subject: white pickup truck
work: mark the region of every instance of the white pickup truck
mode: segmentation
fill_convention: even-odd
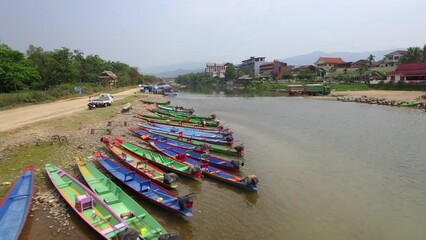
[[[113,102],[113,96],[111,94],[105,93],[101,93],[99,99],[92,100],[92,102],[96,107],[100,107],[111,106]]]

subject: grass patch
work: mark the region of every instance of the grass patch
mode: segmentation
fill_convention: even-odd
[[[49,142],[43,142],[38,146],[32,144],[16,147],[8,151],[5,157],[1,160],[0,177],[0,182],[4,182],[7,181],[13,183],[25,166],[32,165],[35,167],[35,186],[45,181],[43,177],[47,177],[44,171],[44,165],[47,163],[51,163],[60,166],[65,164],[63,163],[70,161],[66,156],[66,152],[69,151],[70,145],[53,145]],[[11,186],[7,185],[8,186],[0,186],[0,196],[3,196]]]

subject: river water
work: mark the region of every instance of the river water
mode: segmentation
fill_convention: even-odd
[[[258,193],[252,193],[233,188],[207,179],[200,183],[194,183],[187,179],[178,192],[193,191],[197,192],[194,205],[198,211],[191,220],[163,221],[166,225],[180,232],[183,239],[361,239],[399,239],[426,239],[426,233],[426,132],[426,114],[422,110],[360,104],[287,97],[257,97],[251,98],[188,94],[181,94],[172,100],[172,104],[194,107],[197,114],[208,114],[213,113],[234,131],[234,137],[245,144],[245,166],[241,174],[256,174],[260,180]]]

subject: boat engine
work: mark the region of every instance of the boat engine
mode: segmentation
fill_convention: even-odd
[[[240,155],[244,149],[244,146],[243,145],[240,145],[233,148],[236,150]]]
[[[233,135],[230,135],[226,136],[225,140],[228,142],[231,142],[235,139],[231,136]]]
[[[105,137],[103,137],[99,140],[103,143],[109,143],[109,139]]]
[[[122,231],[117,234],[117,236],[118,240],[136,240],[140,239],[139,237],[139,233],[135,230],[131,228],[128,228],[124,231]]]
[[[192,193],[181,197],[180,195],[178,198],[179,206],[181,210],[186,210],[184,209],[192,208],[193,202],[193,200]]]
[[[178,236],[176,233],[168,233],[166,234],[161,234],[158,239],[159,240],[180,240],[179,234]]]
[[[190,165],[190,173],[192,174],[197,172],[201,172],[201,170],[200,166],[196,165],[192,165],[191,167]]]
[[[240,169],[240,166],[244,166],[244,162],[243,162],[239,160],[232,160],[231,163],[236,169]]]
[[[247,175],[244,179],[247,184],[247,185],[251,184],[255,185],[259,183],[259,182],[258,178],[254,175]]]
[[[179,180],[179,176],[174,173],[167,173],[165,174],[164,175],[164,182],[170,185],[171,183],[176,182]]]
[[[216,115],[215,114],[211,114],[212,119],[215,119],[216,117]]]

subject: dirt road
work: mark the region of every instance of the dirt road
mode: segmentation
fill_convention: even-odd
[[[87,110],[88,96],[74,98],[45,104],[41,104],[23,107],[4,111],[0,111],[0,132],[4,132],[8,131],[39,121],[57,117],[62,116],[68,115],[80,111]],[[138,91],[138,89],[133,89],[125,91],[119,93],[113,94],[115,100],[119,100],[131,95]]]

